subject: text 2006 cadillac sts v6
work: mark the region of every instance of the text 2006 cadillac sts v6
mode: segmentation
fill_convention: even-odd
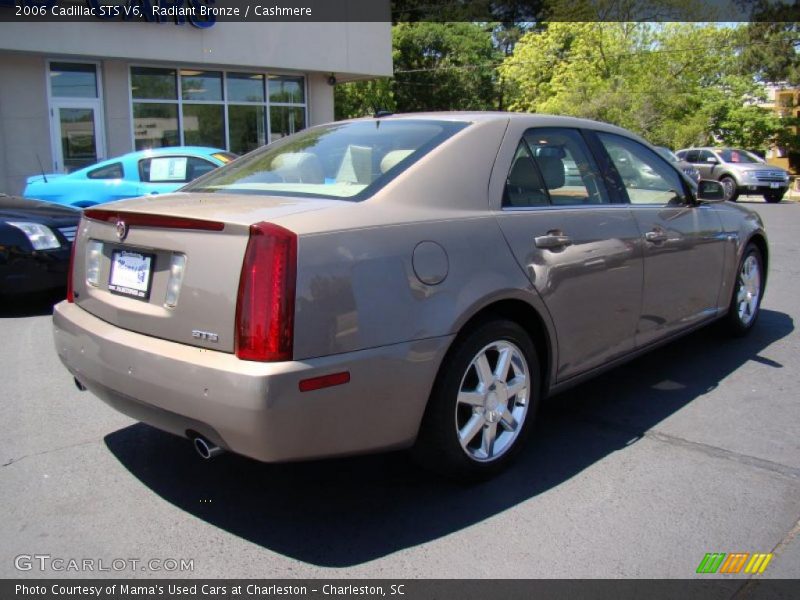
[[[441,113],[391,116],[315,126],[253,152],[167,196],[127,200],[86,211],[79,227],[68,299],[54,309],[55,343],[62,361],[80,384],[120,411],[159,428],[192,439],[206,457],[225,449],[264,461],[287,461],[409,447],[428,465],[460,478],[486,476],[506,465],[522,445],[542,398],[656,345],[721,317],[734,333],[745,333],[756,322],[767,273],[768,245],[759,216],[739,206],[719,201],[723,193],[717,181],[694,184],[643,140],[620,128],[574,118],[501,113]],[[573,163],[579,175],[566,182],[564,162]]]

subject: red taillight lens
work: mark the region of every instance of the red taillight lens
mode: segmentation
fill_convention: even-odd
[[[77,234],[72,243],[67,276],[67,283],[66,298],[69,303],[74,303],[74,290],[73,277],[76,248],[78,241],[78,237]]]
[[[237,302],[235,353],[242,360],[271,361],[292,360],[297,251],[297,234],[270,223],[258,223],[250,227],[250,235],[242,267]]]

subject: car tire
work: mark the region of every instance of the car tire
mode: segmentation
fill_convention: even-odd
[[[724,193],[724,200],[727,201],[735,202],[739,195],[736,182],[731,176],[725,176],[720,179],[720,183],[723,187]]]
[[[734,289],[725,322],[727,331],[734,336],[742,336],[747,334],[754,326],[760,313],[760,306],[763,295],[764,285],[764,261],[760,250],[755,244],[751,243],[747,245],[737,268]]]
[[[784,192],[766,192],[764,196],[765,201],[769,203],[780,203],[784,195]]]
[[[421,466],[448,477],[463,481],[475,481],[491,477],[505,468],[519,452],[529,433],[539,404],[541,377],[536,349],[529,335],[515,322],[503,319],[492,319],[479,324],[457,339],[445,358],[434,386],[412,455]]]

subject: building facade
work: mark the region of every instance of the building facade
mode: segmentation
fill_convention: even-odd
[[[20,194],[28,176],[44,172],[68,172],[110,157],[139,149],[180,145],[212,146],[240,154],[308,126],[333,120],[333,83],[392,74],[390,23],[218,22],[211,27],[198,28],[173,22],[95,21],[65,23],[0,23],[0,186],[0,192]]]
[[[767,102],[761,106],[774,111],[785,124],[785,133],[787,137],[796,137],[800,134],[800,130],[796,124],[800,118],[800,87],[777,84],[767,85]],[[800,191],[798,175],[800,175],[800,153],[778,144],[769,148],[766,155],[767,162],[788,170],[793,175],[793,187],[794,191]]]

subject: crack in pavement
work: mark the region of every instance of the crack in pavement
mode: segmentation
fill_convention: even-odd
[[[618,423],[597,418],[579,417],[574,417],[574,420],[584,423],[629,434],[639,439],[646,438],[658,441],[667,444],[681,447],[708,455],[750,466],[795,479],[800,479],[800,469],[776,462],[737,452],[720,447],[690,440],[673,435],[660,432],[654,429],[642,432]]]
[[[62,450],[65,450],[91,444],[96,442],[99,440],[93,439],[92,440],[88,440],[54,448],[31,454],[22,455],[22,456],[10,459],[1,465],[0,468],[4,468],[28,458],[41,456]]]

